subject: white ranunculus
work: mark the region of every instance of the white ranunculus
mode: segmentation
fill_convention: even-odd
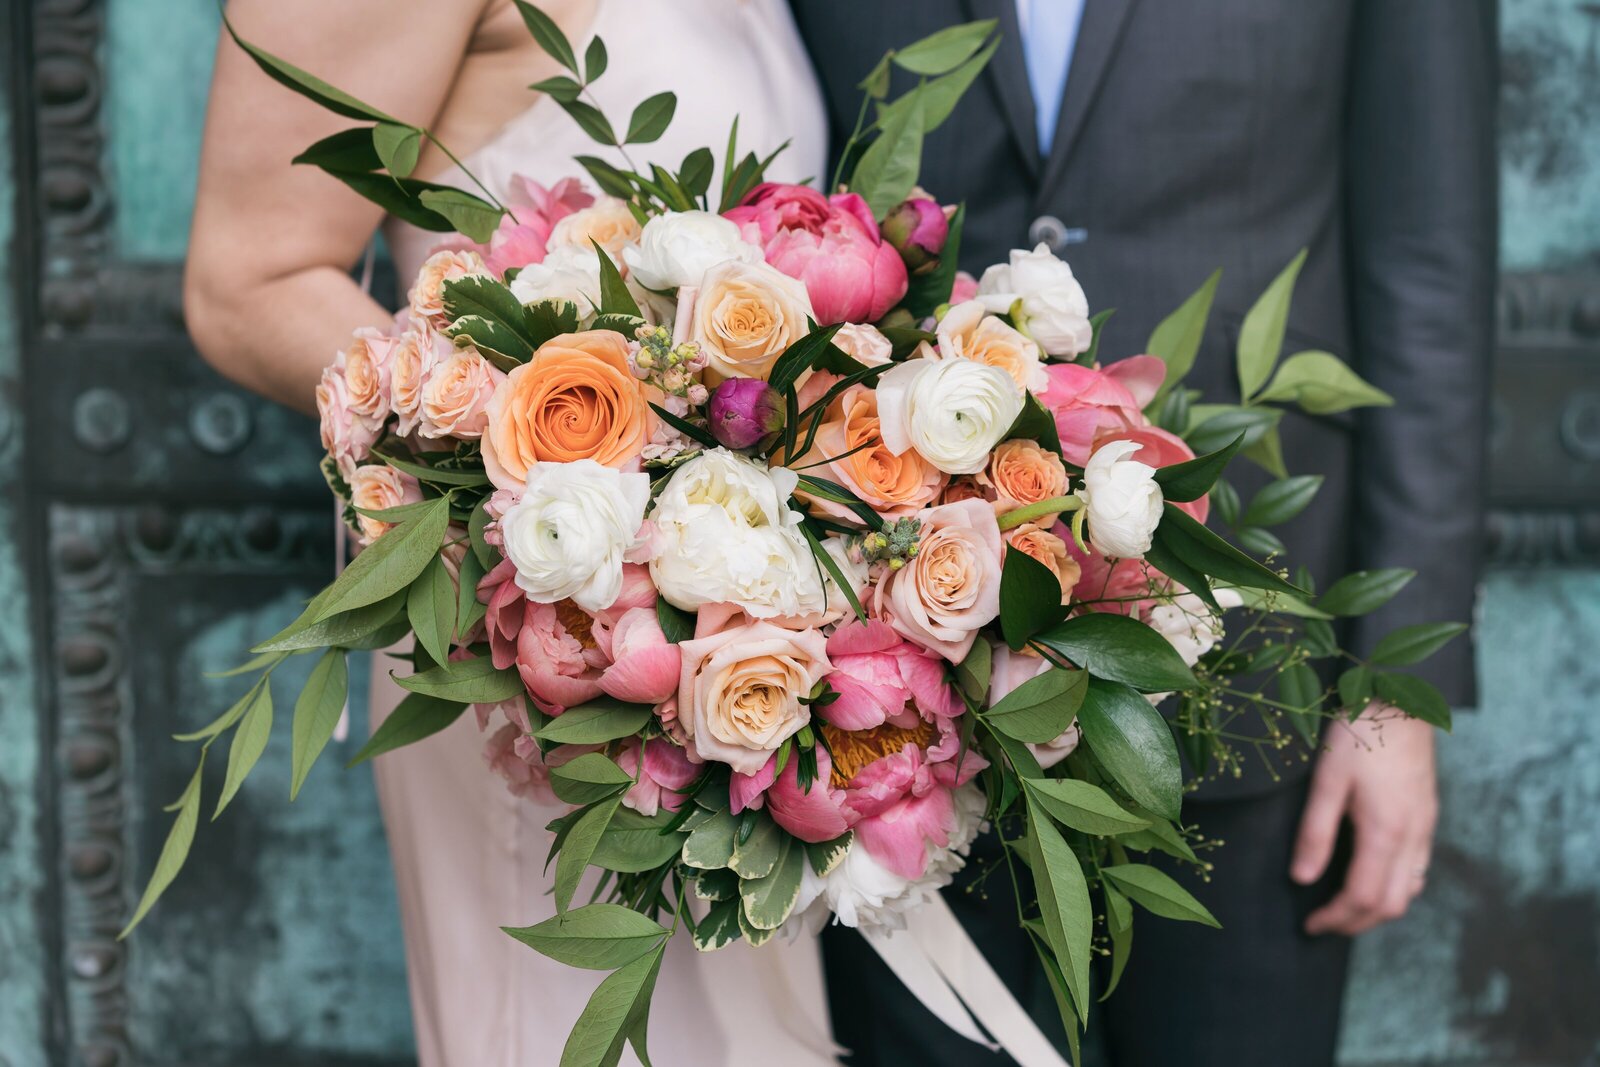
[[[1023,390],[1005,369],[964,359],[936,360],[923,358],[899,364],[882,375],[876,390],[881,433],[885,446],[897,456],[913,449],[940,471],[951,475],[974,474],[988,466],[990,455],[1023,410]]]
[[[506,555],[515,567],[515,583],[535,602],[552,603],[569,598],[586,611],[609,609],[621,592],[624,556],[640,545],[640,533],[649,499],[649,477],[642,473],[623,473],[587,458],[568,463],[540,462],[530,468],[522,497],[505,511],[499,523]]]
[[[990,266],[980,278],[977,298],[992,312],[1005,313],[1021,300],[1020,326],[1050,355],[1066,358],[1075,357],[1087,350],[1092,340],[1088,301],[1069,265],[1051,253],[1047,244],[1041,242],[1032,252],[1015,248],[1010,252],[1009,263]]]
[[[985,799],[982,790],[971,784],[957,788],[953,795],[955,819],[947,848],[928,843],[928,863],[921,878],[909,879],[888,869],[855,840],[841,862],[827,876],[817,876],[807,863],[802,869],[802,883],[794,910],[782,929],[788,936],[816,934],[833,916],[843,925],[868,930],[873,928],[904,929],[905,914],[931,901],[965,865],[972,841],[984,826]]]
[[[1088,540],[1100,554],[1115,558],[1142,559],[1151,546],[1154,533],[1163,515],[1163,495],[1159,484],[1154,480],[1155,468],[1129,457],[1141,448],[1137,442],[1111,440],[1093,452],[1085,469],[1079,494],[1087,511]]]
[[[658,550],[650,563],[651,577],[663,598],[688,611],[713,603],[735,603],[754,618],[800,615],[823,610],[826,600],[817,565],[799,528],[801,517],[787,503],[799,478],[790,470],[764,466],[721,448],[708,450],[677,469],[658,496],[651,516],[656,528]]]
[[[577,305],[580,316],[585,318],[597,312],[600,302],[600,260],[592,248],[572,245],[553,249],[541,263],[529,265],[521,270],[510,284],[511,292],[524,304],[553,299],[568,300]]]
[[[731,260],[752,263],[764,262],[761,249],[743,240],[736,223],[705,210],[659,214],[646,223],[636,246],[625,248],[623,254],[632,278],[645,287],[656,290],[670,290],[685,286],[698,286],[705,272],[718,264]]]

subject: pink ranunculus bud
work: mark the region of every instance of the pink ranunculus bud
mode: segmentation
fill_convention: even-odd
[[[936,269],[949,234],[948,220],[942,208],[932,199],[924,197],[915,197],[905,200],[888,213],[881,226],[883,239],[898,251],[913,275],[926,274]]]
[[[765,381],[752,378],[728,378],[718,385],[707,406],[709,429],[715,439],[724,446],[735,450],[749,448],[771,438],[784,428],[784,405],[781,395]]]

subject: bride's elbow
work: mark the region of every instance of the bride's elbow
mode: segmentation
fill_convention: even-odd
[[[185,323],[190,337],[202,357],[218,372],[235,381],[247,376],[245,364],[248,354],[236,340],[238,336],[237,318],[241,311],[238,295],[241,288],[237,280],[207,261],[207,257],[192,250],[185,266],[183,281],[183,306]]]

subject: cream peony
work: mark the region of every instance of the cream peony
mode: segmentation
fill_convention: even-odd
[[[640,533],[649,496],[649,477],[642,473],[623,473],[587,458],[567,463],[540,462],[530,467],[522,497],[508,508],[498,523],[505,553],[515,568],[515,583],[535,603],[553,603],[570,598],[583,610],[594,612],[612,607],[622,590],[624,557],[641,546]]]
[[[1007,313],[1020,301],[1017,324],[1050,355],[1065,358],[1075,357],[1088,349],[1092,336],[1087,298],[1069,266],[1050,252],[1047,244],[1041,243],[1032,251],[1013,249],[1007,263],[988,267],[979,281],[977,299],[992,312]]]
[[[791,470],[765,467],[721,448],[708,450],[676,470],[658,496],[651,516],[656,528],[658,550],[650,562],[651,577],[664,599],[688,611],[713,603],[733,603],[755,618],[801,615],[826,609],[826,598],[815,561],[798,527],[802,517],[786,504],[799,478]]]
[[[763,262],[762,249],[743,240],[736,223],[704,210],[662,214],[650,219],[642,229],[637,246],[624,249],[624,258],[633,278],[648,289],[669,290],[687,286],[699,286],[707,270],[730,259],[750,264]]]
[[[510,284],[511,292],[524,304],[553,299],[570,301],[577,306],[580,317],[586,319],[597,312],[600,302],[600,260],[594,250],[587,246],[568,245],[550,252],[541,263],[531,265],[522,269]]]
[[[1023,391],[1002,368],[961,359],[942,360],[914,359],[898,365],[883,374],[876,389],[882,441],[897,456],[912,448],[939,470],[954,475],[978,473],[988,465],[991,452],[1009,430],[1023,409]]]
[[[826,653],[826,639],[819,630],[792,631],[766,622],[754,622],[681,643],[682,671],[678,693],[678,714],[691,750],[703,761],[719,761],[744,774],[756,774],[765,766],[772,752],[810,722],[809,707],[801,702],[832,669]]]
[[[704,273],[694,305],[691,338],[708,358],[707,369],[725,377],[766,378],[780,355],[808,332],[812,309],[804,284],[763,263],[747,263],[735,260],[717,264]]]
[[[1154,480],[1155,468],[1131,458],[1141,447],[1138,442],[1114,440],[1101,445],[1091,456],[1085,468],[1079,495],[1085,505],[1089,541],[1099,553],[1112,558],[1142,559],[1151,546],[1154,533],[1163,515],[1163,497],[1160,485]]]
[[[835,346],[866,366],[880,366],[892,361],[893,345],[883,333],[872,325],[847,323],[840,327],[834,338]]]

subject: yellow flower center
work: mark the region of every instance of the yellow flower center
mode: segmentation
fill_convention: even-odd
[[[932,723],[920,720],[914,729],[906,729],[887,723],[866,730],[846,731],[825,723],[820,726],[833,758],[831,784],[836,788],[845,788],[856,775],[878,759],[896,754],[912,745],[925,748],[937,741],[937,732]]]

